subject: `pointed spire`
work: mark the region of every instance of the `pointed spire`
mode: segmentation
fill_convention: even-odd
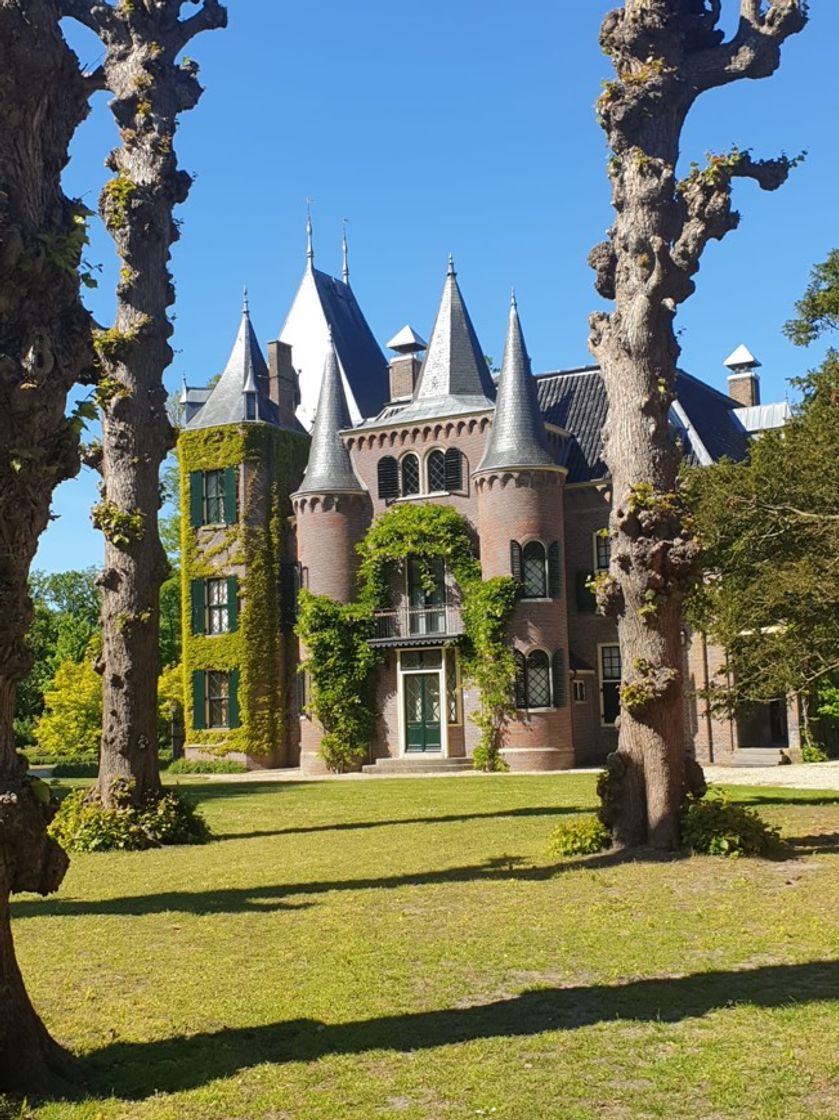
[[[528,468],[550,468],[557,466],[548,448],[544,423],[539,407],[535,384],[518,314],[516,298],[514,291],[511,297],[507,335],[492,428],[478,472],[501,469]]]
[[[179,404],[184,405],[188,402],[189,394],[185,373],[182,373],[181,386],[181,391],[179,399]]]
[[[426,410],[433,404],[448,412],[490,407],[495,395],[495,388],[485,359],[458,285],[453,259],[450,254],[442,297],[413,400],[401,415],[406,419],[413,411]]]
[[[351,426],[349,411],[336,352],[330,327],[328,348],[312,435],[308,464],[302,483],[296,494],[363,492],[363,488],[355,473],[349,453],[340,435],[340,431]]]
[[[307,197],[306,201],[307,217],[306,227],[307,241],[307,262],[312,267],[314,258],[313,239],[313,231],[311,217],[311,199]]]
[[[348,256],[347,228],[348,219],[344,218],[342,220],[343,225],[342,240],[342,278],[345,285],[349,286],[350,275],[349,271]]]
[[[247,297],[245,293],[239,328],[227,365],[206,401],[189,423],[188,427],[199,428],[238,423],[249,420],[259,420],[278,423],[276,409],[270,400],[268,390],[269,372],[251,321]],[[247,394],[253,394],[251,411],[248,410]]]

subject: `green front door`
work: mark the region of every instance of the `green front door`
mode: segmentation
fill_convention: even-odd
[[[441,722],[440,681],[439,672],[407,674],[403,677],[405,704],[406,748],[407,752],[441,752]]]

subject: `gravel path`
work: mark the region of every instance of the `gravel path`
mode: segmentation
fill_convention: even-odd
[[[768,786],[799,789],[834,790],[839,791],[839,760],[824,763],[765,767],[739,767],[705,766],[704,771],[709,782],[730,785]],[[313,776],[303,777],[297,769],[255,771],[239,775],[210,775],[208,780],[221,782],[240,781],[257,782],[362,781],[370,780],[370,776],[358,774]],[[481,777],[475,771],[466,771],[456,775],[401,775],[397,773],[377,776],[371,780],[380,781],[387,778],[412,778],[429,779],[454,776],[473,779]],[[596,773],[599,768],[565,771],[558,773]]]

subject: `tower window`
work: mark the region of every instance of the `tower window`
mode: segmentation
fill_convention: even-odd
[[[546,653],[540,650],[535,650],[528,655],[526,662],[526,684],[527,708],[542,708],[551,706],[551,692],[550,669],[548,657]]]
[[[230,728],[230,678],[227,672],[208,671],[207,676],[207,727],[212,728]]]
[[[426,463],[428,493],[434,493],[448,490],[447,483],[446,460],[444,452],[440,450],[433,450],[428,456]]]
[[[415,495],[420,493],[420,467],[418,458],[414,453],[409,453],[401,460],[401,492],[402,496],[408,496]]]
[[[207,609],[206,633],[211,635],[225,633],[230,630],[229,619],[228,580],[224,579],[209,579],[206,583]]]
[[[211,470],[204,472],[204,524],[219,524],[224,523],[224,470]]]
[[[545,598],[547,594],[546,563],[546,553],[543,545],[537,541],[532,541],[527,543],[522,550],[522,597],[527,598]]]

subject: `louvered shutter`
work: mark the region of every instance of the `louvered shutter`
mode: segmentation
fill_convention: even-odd
[[[377,468],[378,482],[378,495],[380,499],[391,500],[397,498],[399,494],[398,467],[397,460],[392,456],[384,456],[379,460]]]
[[[559,542],[553,542],[548,549],[548,593],[550,598],[557,599],[561,597],[562,589],[561,548]]]
[[[515,707],[519,709],[523,709],[527,707],[526,664],[525,656],[519,650],[514,651],[515,671]]]
[[[238,522],[238,508],[237,493],[238,471],[236,467],[229,467],[224,470],[224,516],[225,524],[231,525]]]
[[[463,485],[462,474],[462,456],[460,450],[455,447],[451,447],[445,453],[445,470],[446,490],[450,491],[457,491],[461,490]]]
[[[205,580],[192,580],[190,586],[192,635],[200,635],[205,633],[205,607],[206,585]]]
[[[203,730],[206,726],[205,699],[205,671],[197,671],[192,673],[192,722],[194,730]]]
[[[556,708],[562,708],[566,706],[567,694],[565,660],[565,654],[564,650],[560,649],[553,654],[552,665],[553,687],[553,706]]]
[[[238,668],[230,671],[229,676],[229,728],[234,729],[239,728],[241,723],[240,716],[239,697],[240,671]]]
[[[203,498],[204,476],[202,471],[194,471],[190,473],[190,523],[192,527],[196,527],[200,526],[204,523],[203,508]]]
[[[234,633],[238,628],[239,602],[238,598],[239,582],[237,576],[228,576],[227,581],[228,626],[229,631]]]
[[[521,585],[523,581],[522,550],[520,543],[514,540],[510,540],[510,555],[511,573],[514,580]]]

